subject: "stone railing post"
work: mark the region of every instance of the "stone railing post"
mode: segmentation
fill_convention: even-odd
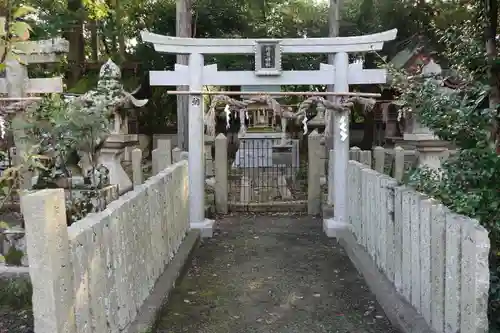
[[[142,160],[142,153],[141,149],[137,148],[134,148],[131,152],[131,156],[133,181],[133,185],[136,186],[141,185],[143,182]]]
[[[319,215],[321,212],[321,189],[320,185],[321,169],[323,166],[323,160],[321,160],[321,149],[325,149],[321,144],[321,136],[316,129],[308,137],[308,215]]]
[[[321,139],[320,140],[320,147],[318,150],[318,157],[321,162],[322,162],[320,167],[319,169],[319,173],[320,177],[325,177],[327,174],[327,169],[330,164],[330,160],[332,164],[333,162],[334,161],[329,159],[329,152],[327,149],[327,147],[324,136],[320,134]]]
[[[172,153],[171,144],[170,140],[166,139],[159,139],[157,144],[157,148],[152,151],[152,175],[154,176],[168,167],[172,164]]]
[[[73,270],[70,255],[65,205],[64,189],[48,189],[29,193],[21,196],[21,210],[24,216],[26,231],[26,242],[27,252],[30,259],[29,271],[33,288],[33,304],[34,328],[37,333],[76,333],[75,313],[74,309],[75,303],[74,288],[72,276]]]
[[[205,176],[208,177],[213,177],[215,174],[214,166],[214,162],[212,156],[212,147],[214,143],[215,138],[213,136],[209,136],[205,135],[204,144],[204,154],[205,172]]]
[[[215,139],[215,193],[216,211],[219,213],[226,214],[228,211],[228,163],[227,152],[228,140],[224,134],[220,133]]]
[[[162,161],[162,167],[161,171],[166,168],[172,164],[172,152],[171,141],[168,139],[159,139],[158,141],[158,145],[157,149],[159,149],[161,153],[162,157],[161,159]]]
[[[462,254],[461,271],[462,278],[461,291],[461,303],[460,305],[461,317],[460,332],[479,332],[484,333],[489,331],[488,320],[488,301],[490,285],[489,259],[490,247],[490,241],[487,230],[481,226],[475,221],[469,219],[468,223],[464,224],[462,229],[461,250]]]
[[[368,150],[364,150],[359,152],[360,159],[359,162],[369,167],[370,168],[372,168],[372,151]]]
[[[332,149],[328,152],[329,160],[328,171],[327,169],[328,175],[328,185],[327,189],[328,193],[327,198],[327,203],[329,207],[333,207],[334,206],[335,186],[335,179],[334,181],[335,173],[335,169],[333,166],[333,161],[335,160],[336,156],[336,151]]]
[[[378,146],[373,149],[374,166],[374,170],[380,173],[384,173],[385,153],[385,149],[382,147]]]
[[[398,146],[394,150],[394,163],[393,178],[394,178],[399,182],[403,181],[404,172],[404,168],[405,152],[403,148]]]
[[[160,156],[161,154],[159,149],[157,148],[152,151],[152,176],[154,176],[158,174],[160,170]]]
[[[355,146],[351,148],[349,154],[349,159],[355,161],[359,162],[360,158],[360,155],[361,149],[358,147]]]
[[[185,151],[182,151],[180,154],[180,160],[188,160],[189,156],[189,153]]]
[[[181,159],[180,155],[182,151],[179,147],[175,147],[172,151],[172,156],[174,164],[175,163],[179,162]]]

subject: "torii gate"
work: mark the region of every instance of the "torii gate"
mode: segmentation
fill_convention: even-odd
[[[155,50],[162,53],[189,54],[189,66],[175,64],[175,71],[150,71],[150,82],[151,86],[189,86],[190,95],[189,112],[189,207],[191,228],[201,229],[204,235],[211,235],[213,221],[204,218],[204,188],[204,117],[203,104],[200,99],[204,85],[225,86],[258,85],[334,85],[334,91],[338,93],[349,93],[349,84],[377,84],[386,83],[387,75],[386,70],[377,69],[365,70],[360,63],[349,65],[348,53],[355,53],[381,50],[385,41],[396,39],[397,29],[365,36],[349,37],[276,39],[214,39],[182,38],[158,35],[145,31],[141,32],[142,41],[154,44]],[[347,221],[346,201],[347,195],[347,168],[349,156],[349,118],[347,114],[336,114],[333,141],[335,149],[334,177],[329,177],[329,193],[333,193],[334,203],[334,219],[324,220],[325,232],[345,225]],[[318,71],[281,71],[281,53],[335,53],[334,65],[321,64]],[[255,71],[218,71],[216,64],[204,65],[205,54],[255,54]]]

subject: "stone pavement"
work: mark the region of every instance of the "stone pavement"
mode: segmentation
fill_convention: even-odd
[[[196,250],[189,271],[173,292],[156,332],[229,333],[272,333],[332,333],[397,332],[390,324],[373,296],[341,247],[333,240],[326,237],[321,230],[321,220],[309,217],[287,216],[250,216],[226,217],[217,223],[218,229],[213,239],[207,240]]]

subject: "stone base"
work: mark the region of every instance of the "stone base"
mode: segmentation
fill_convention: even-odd
[[[213,237],[213,226],[216,220],[206,219],[204,221],[200,222],[191,222],[190,225],[190,229],[199,229],[201,238],[209,238]]]
[[[342,233],[349,230],[350,229],[348,224],[344,222],[340,222],[336,221],[332,218],[328,219],[323,219],[323,230],[327,236],[327,237],[334,238],[340,238]]]
[[[325,195],[322,207],[322,216],[324,220],[330,219],[333,218],[334,214],[334,209],[333,205],[329,205],[325,202],[327,202],[327,194],[325,194]]]
[[[404,133],[403,135],[403,139],[406,141],[432,141],[439,140],[439,138],[435,135],[431,133]]]
[[[436,139],[412,137],[413,138],[407,138],[403,139],[399,138],[394,140],[394,145],[399,146],[405,149],[410,150],[414,149],[418,150],[423,148],[432,149],[446,149],[450,147],[450,143],[449,142]]]
[[[98,164],[101,164],[106,167],[109,171],[109,183],[118,185],[119,196],[133,189],[133,185],[132,182],[123,168],[121,164],[121,159],[120,157],[124,149],[102,148],[98,160]]]
[[[0,280],[5,279],[25,279],[29,281],[30,278],[29,273],[29,267],[25,266],[8,266],[4,264],[0,263]]]

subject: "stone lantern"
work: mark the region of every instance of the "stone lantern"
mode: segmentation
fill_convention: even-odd
[[[413,112],[407,117],[406,126],[403,135],[403,139],[395,143],[406,149],[416,149],[418,153],[418,160],[419,166],[426,166],[436,170],[440,168],[442,160],[448,156],[449,142],[441,140],[434,134],[432,130],[422,124],[417,113]],[[429,75],[438,75],[442,73],[442,68],[432,60],[422,68],[422,73]],[[444,86],[440,88],[443,94],[449,93],[453,90]]]
[[[139,140],[137,134],[128,134],[128,112],[146,105],[149,100],[138,100],[130,93],[124,90],[121,80],[121,69],[113,62],[109,60],[100,68],[99,79],[96,89],[90,91],[78,98],[89,104],[96,103],[103,100],[106,104],[111,117],[110,128],[110,133],[103,142],[98,157],[98,164],[106,167],[109,171],[109,178],[110,184],[117,184],[120,195],[132,188],[132,183],[129,177],[121,165],[121,161],[126,147],[137,145]],[[85,175],[93,167],[82,157],[81,166]]]

